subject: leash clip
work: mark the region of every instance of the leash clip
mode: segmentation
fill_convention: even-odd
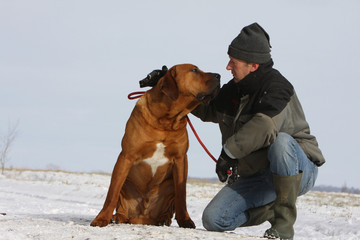
[[[239,177],[238,173],[237,175],[237,171],[236,167],[232,167],[228,170],[227,171],[228,176],[226,182],[228,185],[232,185],[235,181],[236,182]]]
[[[227,178],[226,182],[227,184],[229,180],[232,175],[232,168],[231,168],[227,170]]]

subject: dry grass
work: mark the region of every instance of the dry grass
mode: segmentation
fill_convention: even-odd
[[[356,194],[346,193],[321,192],[315,191],[310,191],[310,192],[304,195],[299,198],[300,201],[315,205],[322,206],[345,207],[343,206],[352,207],[360,207],[360,195]]]

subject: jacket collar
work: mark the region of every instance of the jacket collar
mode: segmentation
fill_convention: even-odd
[[[267,62],[263,64],[261,64],[257,70],[249,74],[243,79],[237,83],[236,84],[238,88],[239,93],[243,96],[244,95],[250,94],[250,95],[256,91],[261,86],[264,81],[265,80],[264,75],[272,69],[273,65],[274,64],[272,59]]]

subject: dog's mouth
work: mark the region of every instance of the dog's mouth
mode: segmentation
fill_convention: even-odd
[[[219,93],[220,89],[220,78],[221,78],[220,74],[214,73],[209,73],[207,74],[211,74],[211,78],[206,82],[212,87],[210,87],[210,91],[202,92],[201,92],[196,95],[196,99],[200,102],[204,103],[208,103]]]
[[[197,100],[201,102],[206,103],[210,102],[219,92],[220,91],[220,87],[218,84],[213,90],[208,93],[200,93],[196,96]]]

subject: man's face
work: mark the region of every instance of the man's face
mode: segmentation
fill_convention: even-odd
[[[231,71],[232,74],[236,83],[238,82],[247,76],[250,72],[254,72],[258,68],[259,64],[252,63],[248,63],[244,61],[229,56],[230,59],[228,64],[227,65],[226,69]]]

